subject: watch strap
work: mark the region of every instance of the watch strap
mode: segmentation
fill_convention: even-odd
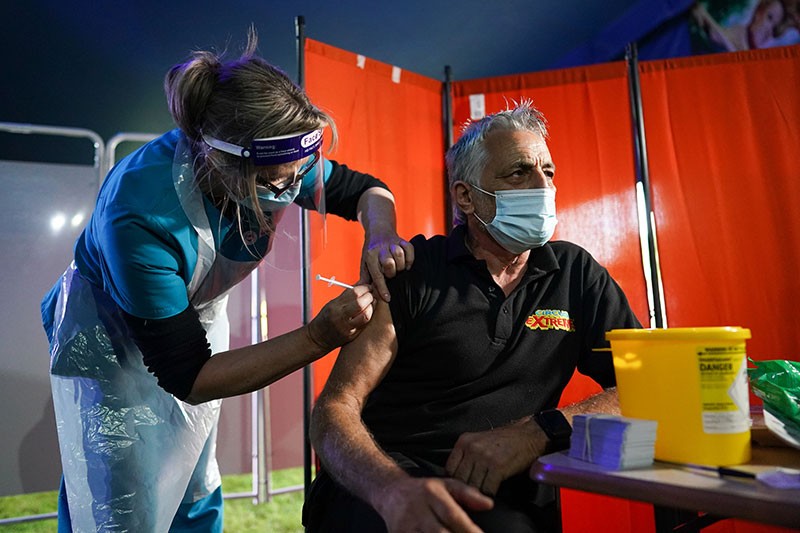
[[[548,409],[534,415],[533,417],[535,421],[542,429],[548,437],[548,443],[546,449],[547,453],[564,450],[570,448],[570,440],[572,432],[572,428],[568,421],[562,412],[557,409]]]

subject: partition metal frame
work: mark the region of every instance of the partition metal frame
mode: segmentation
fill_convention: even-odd
[[[652,204],[652,191],[649,176],[649,170],[640,82],[637,43],[627,44],[625,57],[626,61],[633,136],[637,194],[637,208],[639,212],[639,220],[642,249],[642,259],[650,316],[650,328],[667,328],[667,321],[662,278],[658,252],[654,212]]]
[[[310,417],[313,404],[313,377],[311,365],[306,365],[303,369],[303,459],[304,481],[303,485],[304,495],[308,493],[312,480],[312,470],[313,452],[310,440]],[[301,270],[302,323],[305,327],[311,320],[312,308],[310,284],[311,279],[310,264],[309,219],[306,210],[301,211],[301,230],[300,241],[302,249]],[[305,20],[303,16],[297,16],[295,20],[296,36],[296,51],[298,71],[297,82],[304,91],[305,87]]]
[[[0,122],[0,131],[17,134],[33,134],[57,136],[63,136],[77,138],[86,138],[93,142],[94,150],[94,167],[98,173],[98,189],[104,176],[104,161],[106,146],[100,135],[90,129],[45,125],[41,125],[22,123]]]
[[[146,143],[155,139],[160,135],[149,133],[122,132],[116,134],[109,139],[106,145],[106,156],[103,169],[103,175],[107,174],[116,162],[116,150],[119,145],[125,142],[131,142]]]
[[[453,128],[452,105],[452,69],[450,65],[444,66],[444,80],[442,94],[443,120],[444,138],[445,144],[443,148],[446,153],[454,143]],[[452,227],[453,221],[453,207],[449,190],[449,181],[446,167],[443,178],[444,196],[446,204],[445,209],[445,227],[448,228]]]

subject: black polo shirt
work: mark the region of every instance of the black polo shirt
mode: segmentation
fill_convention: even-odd
[[[592,352],[592,348],[608,346],[603,335],[610,329],[641,327],[619,286],[585,249],[567,242],[552,242],[531,252],[524,277],[508,298],[492,279],[484,261],[475,259],[464,246],[465,227],[457,226],[448,237],[414,237],[415,261],[411,269],[388,281],[392,296],[390,308],[398,339],[398,354],[388,373],[369,398],[363,412],[364,421],[378,443],[388,452],[398,452],[443,465],[460,433],[487,430],[556,406],[561,394],[576,368],[605,387],[616,384],[610,352]]]

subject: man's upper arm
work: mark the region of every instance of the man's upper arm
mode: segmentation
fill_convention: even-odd
[[[387,303],[378,298],[372,319],[357,338],[341,348],[339,355],[319,399],[322,402],[333,400],[356,400],[359,409],[363,408],[364,401],[381,381],[388,371],[397,353],[397,340],[391,314]]]

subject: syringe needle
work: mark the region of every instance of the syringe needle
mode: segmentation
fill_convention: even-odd
[[[329,286],[334,285],[340,286],[340,287],[352,289],[353,286],[336,280],[334,276],[327,278],[317,274],[315,279],[322,281],[327,282]]]

